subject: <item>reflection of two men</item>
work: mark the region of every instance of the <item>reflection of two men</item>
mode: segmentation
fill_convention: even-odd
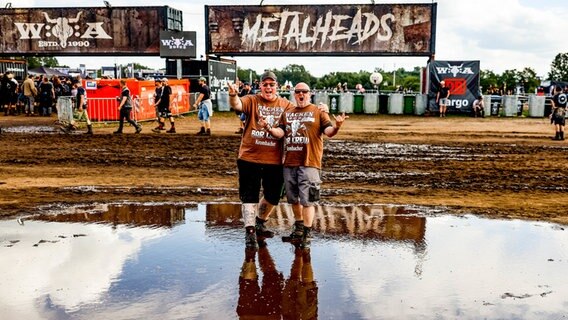
[[[245,250],[245,257],[239,278],[239,296],[237,310],[240,319],[317,319],[317,297],[318,289],[314,277],[311,262],[310,251],[296,248],[289,278],[285,281],[282,273],[277,270],[274,262],[266,246],[261,246],[257,251],[249,249]],[[256,257],[257,253],[262,279],[260,286]]]

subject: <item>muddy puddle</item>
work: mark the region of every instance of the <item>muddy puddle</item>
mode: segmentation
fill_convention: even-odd
[[[280,239],[288,234],[293,220],[290,208],[282,204],[268,224],[277,234],[256,252],[245,250],[239,204],[228,203],[216,204],[118,203],[48,208],[45,214],[0,220],[0,313],[3,319],[244,319],[252,318],[291,319],[561,319],[568,309],[568,287],[565,282],[568,265],[568,233],[562,225],[514,220],[491,220],[470,216],[449,215],[445,210],[411,206],[403,207],[384,205],[318,207],[311,251],[300,250]]]
[[[12,126],[10,127],[6,127],[2,128],[2,132],[9,133],[14,133],[37,134],[44,134],[48,133],[51,134],[55,133],[59,133],[59,131],[58,127],[54,126]]]

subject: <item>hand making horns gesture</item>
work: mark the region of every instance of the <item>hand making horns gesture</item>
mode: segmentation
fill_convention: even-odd
[[[238,94],[238,85],[235,83],[229,83],[228,86],[228,91],[229,95],[234,95]]]
[[[346,115],[344,111],[341,115],[333,115],[334,118],[336,123],[336,127],[339,128],[342,126],[344,121],[350,117]]]

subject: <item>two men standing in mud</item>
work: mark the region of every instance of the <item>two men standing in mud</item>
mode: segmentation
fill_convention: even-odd
[[[331,137],[335,135],[347,117],[346,115],[335,116],[335,125],[332,124],[325,105],[317,106],[310,103],[310,87],[304,83],[296,84],[294,95],[297,106],[277,95],[277,78],[273,72],[267,71],[261,77],[261,92],[256,95],[250,95],[238,98],[238,88],[235,84],[229,85],[229,102],[234,110],[242,112],[247,115],[237,163],[239,174],[239,193],[242,204],[242,211],[246,232],[245,241],[247,248],[258,248],[259,239],[275,235],[265,227],[265,223],[274,207],[278,204],[282,187],[285,181],[288,201],[292,206],[295,218],[294,230],[288,239],[298,242],[300,247],[309,249],[311,240],[311,229],[315,213],[314,206],[319,199],[321,162],[323,154],[323,134]],[[263,198],[258,201],[261,184],[263,189]],[[282,165],[282,153],[286,145],[284,163]]]

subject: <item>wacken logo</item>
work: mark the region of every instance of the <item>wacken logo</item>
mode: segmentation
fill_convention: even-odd
[[[48,24],[42,23],[14,23],[20,34],[20,39],[34,39],[45,40],[40,42],[40,47],[52,47],[59,46],[63,48],[70,46],[89,46],[89,41],[68,41],[73,36],[83,39],[112,39],[102,27],[103,22],[86,23],[87,29],[82,33],[80,32],[81,26],[78,24],[82,11],[79,11],[75,18],[60,17],[56,18],[50,18],[47,12],[42,12]],[[59,42],[46,41],[49,37],[55,37]]]
[[[162,45],[166,46],[170,49],[182,49],[184,50],[188,48],[186,47],[193,47],[194,45],[192,41],[193,40],[185,40],[185,37],[179,38],[177,38],[171,37],[171,41],[170,39],[161,39]]]
[[[458,66],[452,65],[448,63],[448,67],[436,67],[438,75],[439,74],[446,74],[451,73],[455,77],[459,74],[474,74],[474,73],[471,68],[472,67],[463,67],[463,62],[462,64]]]

